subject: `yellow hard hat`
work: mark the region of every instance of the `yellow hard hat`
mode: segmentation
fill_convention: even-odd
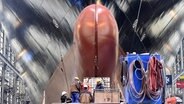
[[[101,82],[101,79],[97,79],[96,81],[97,83]]]

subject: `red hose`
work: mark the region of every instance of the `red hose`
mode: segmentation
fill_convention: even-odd
[[[163,88],[164,86],[162,74],[163,67],[161,62],[155,57],[153,56],[154,57],[150,57],[150,59],[149,59],[147,68],[149,69],[147,69],[148,73],[147,88],[147,95],[153,100],[157,100],[161,97]]]

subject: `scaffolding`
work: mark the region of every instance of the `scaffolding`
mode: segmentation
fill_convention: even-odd
[[[110,89],[110,77],[89,77],[91,78],[85,77],[83,80],[83,84],[87,84],[89,86],[89,90],[92,92],[94,92],[95,86],[96,86],[96,82],[99,78],[102,83],[105,89]]]
[[[173,81],[171,88],[169,88],[169,93],[172,95],[179,96],[181,99],[182,97],[184,102],[184,97],[183,92],[184,94],[184,89],[182,88],[177,88],[177,83],[175,82],[180,81],[181,81],[183,80],[179,78],[182,76],[184,76],[184,38],[180,44],[180,46],[179,51],[178,51],[176,56],[175,57],[175,61],[172,67],[172,70],[171,71],[173,80],[172,83]]]
[[[14,72],[16,71],[10,67],[11,66],[6,64],[4,60],[0,60],[0,104],[26,104],[28,95],[25,89],[26,87],[26,86],[25,82],[21,79],[18,74]],[[15,67],[16,65],[16,60],[15,56],[16,56],[14,52],[11,47],[9,42],[5,35],[3,30],[1,30],[0,33],[0,55],[4,56],[8,62],[10,64]]]

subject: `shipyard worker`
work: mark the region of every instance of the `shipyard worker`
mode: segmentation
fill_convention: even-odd
[[[104,87],[100,79],[98,79],[96,85],[95,90],[100,90],[104,89]]]
[[[71,98],[70,98],[67,96],[67,92],[65,91],[63,91],[61,95],[61,99],[60,97],[61,103],[71,103]]]
[[[79,98],[81,87],[81,83],[78,77],[75,77],[72,84],[71,83],[70,89],[72,101],[72,103],[79,103]]]
[[[84,90],[81,92],[80,97],[80,103],[88,103],[92,102],[93,97],[92,96],[91,92],[89,91],[88,90],[88,85],[84,85]]]

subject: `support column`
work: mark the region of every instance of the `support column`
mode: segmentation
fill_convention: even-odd
[[[174,93],[174,84],[172,82],[171,89],[171,95],[175,94]],[[174,72],[172,68],[171,73],[173,79],[174,77],[174,73],[173,75]]]
[[[183,41],[182,39],[181,46],[181,53],[180,51],[181,55],[181,70],[184,70],[184,63],[183,56],[184,58],[183,51]],[[184,95],[183,93],[183,97],[182,95],[183,99],[182,97],[183,102],[182,103],[184,104]],[[183,88],[182,91],[184,94],[184,89]]]
[[[5,84],[4,86],[5,82],[5,73],[6,65],[5,63],[2,69],[2,75],[1,88],[1,104],[4,104],[4,90]]]
[[[5,75],[6,65],[4,62],[2,69],[2,75],[1,88],[1,104],[4,104],[4,98],[5,100],[4,96],[5,82]],[[1,44],[3,45],[2,49],[3,47],[3,54],[5,57],[6,53],[6,47],[5,42],[6,44],[6,39],[4,33],[4,31],[2,31],[2,37],[0,37],[4,39],[3,40]]]
[[[18,80],[17,75],[13,75],[15,76],[13,80],[13,93],[12,104],[17,104],[16,100],[17,94],[16,95],[17,89],[17,78]]]
[[[184,63],[183,56],[183,44],[181,42],[181,48],[180,46],[181,52],[180,52],[181,64],[181,70],[184,70],[184,65],[183,61]]]

